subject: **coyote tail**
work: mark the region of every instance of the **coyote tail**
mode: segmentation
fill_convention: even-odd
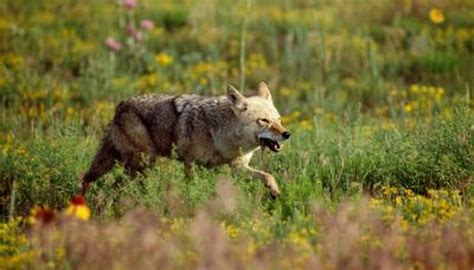
[[[104,138],[98,151],[89,169],[83,176],[81,180],[82,188],[81,194],[82,192],[83,196],[88,189],[91,183],[97,180],[98,178],[112,169],[114,165],[116,160],[120,158],[120,154],[115,147],[111,138],[110,132],[109,132]]]

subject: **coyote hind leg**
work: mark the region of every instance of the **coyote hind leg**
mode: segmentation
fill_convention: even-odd
[[[156,147],[150,136],[149,132],[140,118],[135,113],[130,111],[126,111],[121,113],[116,117],[114,122],[117,127],[121,137],[116,138],[116,140],[119,151],[127,152],[131,151],[135,152],[137,151],[145,153],[151,157],[156,156]]]
[[[108,172],[113,168],[115,161],[122,161],[128,174],[133,177],[145,168],[147,164],[153,163],[156,157],[156,148],[150,137],[147,129],[139,117],[133,112],[129,110],[119,108],[107,134],[104,139],[101,146],[94,159],[91,166],[82,178],[82,194],[86,193],[91,183],[95,181],[104,174]],[[147,156],[144,161],[143,155]]]
[[[149,132],[139,117],[135,113],[128,111],[121,113],[115,120],[115,125],[112,134],[117,147],[121,155],[121,159],[128,174],[133,177],[155,161],[157,154],[155,145],[150,136]]]

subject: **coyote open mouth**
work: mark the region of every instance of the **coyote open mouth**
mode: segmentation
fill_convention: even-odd
[[[281,150],[281,146],[278,142],[268,138],[262,137],[258,140],[260,140],[260,144],[262,148],[265,147],[267,147],[274,152],[278,152]]]

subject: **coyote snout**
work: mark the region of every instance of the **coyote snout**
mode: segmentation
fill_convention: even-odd
[[[271,123],[268,119],[260,119],[261,125],[267,125],[267,130],[259,133],[258,136],[261,147],[267,147],[274,152],[280,152],[281,148],[280,142],[287,140],[291,136],[290,132],[283,128],[279,120]]]
[[[274,106],[270,92],[266,84],[262,82],[258,85],[256,95],[245,97],[231,85],[227,90],[227,95],[214,97],[208,97],[196,95],[169,96],[157,95],[145,95],[136,97],[123,101],[117,106],[115,115],[90,168],[82,178],[82,193],[86,192],[90,184],[104,174],[111,170],[117,161],[122,163],[129,174],[134,175],[142,170],[159,156],[171,157],[173,147],[175,146],[178,157],[184,164],[185,170],[189,175],[192,164],[196,163],[209,167],[227,164],[231,165],[234,169],[249,173],[253,176],[263,181],[270,190],[272,196],[277,196],[280,192],[274,177],[268,173],[250,167],[249,163],[252,156],[259,148],[268,148],[274,152],[280,152],[282,142],[290,137],[290,132],[283,127],[281,123],[280,115]]]

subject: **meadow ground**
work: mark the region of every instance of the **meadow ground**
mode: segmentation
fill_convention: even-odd
[[[209,269],[471,269],[474,265],[474,120],[472,94],[474,82],[474,1],[464,0],[271,1],[194,1],[110,0],[88,1],[58,0],[8,0],[0,2],[0,269],[30,268],[91,269],[116,268]],[[95,184],[87,195],[86,204],[79,198],[71,199],[78,191],[79,178],[89,165],[116,104],[123,98],[142,93],[180,93],[221,94],[230,82],[242,89],[251,89],[261,81],[267,81],[285,124],[294,134],[279,155],[265,152],[255,157],[254,166],[273,172],[281,188],[282,197],[273,201],[262,183],[232,173],[227,167],[212,170],[196,167],[192,179],[185,179],[182,163],[170,160],[160,160],[143,174],[131,181],[119,165]]]

